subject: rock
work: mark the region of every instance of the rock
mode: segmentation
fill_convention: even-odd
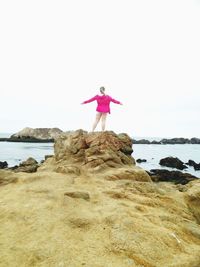
[[[85,167],[93,169],[97,167],[101,168],[112,167],[119,167],[125,165],[131,165],[136,164],[134,160],[131,156],[132,147],[132,143],[131,138],[124,134],[120,134],[119,136],[113,132],[105,131],[107,132],[102,132],[88,133],[82,130],[77,131],[69,134],[64,134],[59,137],[56,141],[54,147],[55,154],[55,158],[57,162],[67,160],[73,163],[82,163]]]
[[[27,127],[17,133],[13,134],[10,138],[11,139],[30,139],[47,140],[53,140],[57,138],[63,131],[58,128],[36,128],[34,129],[32,128]]]
[[[173,182],[176,184],[180,184],[184,185],[194,180],[198,179],[198,178],[188,173],[183,173],[179,171],[169,171],[165,169],[151,169],[148,173],[151,177],[152,180],[156,182],[164,181],[169,182]]]
[[[10,171],[6,170],[0,170],[0,186],[3,186],[8,184],[17,182],[18,180],[18,178],[14,176],[13,175]]]
[[[78,191],[74,192],[66,192],[63,194],[72,198],[81,198],[85,200],[90,200],[90,196],[88,192],[83,192]]]
[[[46,161],[48,158],[51,158],[55,155],[45,155],[44,159],[45,158]]]
[[[147,160],[145,159],[137,159],[136,162],[138,163],[147,162]]]
[[[196,137],[190,139],[192,140],[190,141],[192,145],[193,144],[200,144],[200,139],[198,138],[194,138]]]
[[[188,162],[186,164],[190,166],[193,166],[195,170],[200,170],[200,162],[198,165],[195,161],[191,160],[188,160]]]
[[[69,166],[63,165],[65,166],[59,166],[56,168],[55,169],[56,172],[66,174],[76,174],[77,176],[80,175],[80,169],[76,166]]]
[[[119,168],[115,170],[110,173],[106,173],[104,176],[105,179],[108,180],[112,181],[121,180],[128,180],[142,182],[152,182],[150,177],[147,173],[147,172],[140,168],[136,166],[133,168],[129,168],[123,167],[125,168]]]
[[[190,142],[191,141],[187,138],[174,138],[170,139],[162,139],[160,142],[163,144],[189,144]]]
[[[193,213],[199,225],[200,223],[200,183],[194,186],[193,185],[187,190],[185,198],[189,208]]]
[[[0,169],[3,169],[8,167],[8,163],[6,161],[2,162],[0,160]]]
[[[38,163],[34,158],[30,157],[29,158],[21,163],[20,164],[19,166],[21,167],[33,165],[37,165]]]
[[[149,140],[143,139],[138,140],[132,139],[133,144],[151,144],[151,142]]]
[[[33,158],[32,157],[28,158],[25,162],[24,160],[17,168],[16,166],[13,168],[12,169],[16,171],[14,172],[24,172],[31,173],[36,172],[39,166],[37,161]]]
[[[153,144],[161,144],[161,141],[156,141],[154,140],[150,143]]]
[[[161,159],[159,163],[160,165],[164,166],[178,169],[182,170],[187,168],[181,160],[176,157],[168,157]]]

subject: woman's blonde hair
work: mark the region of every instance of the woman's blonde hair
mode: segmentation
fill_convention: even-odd
[[[105,94],[105,88],[104,87],[100,87],[100,92],[103,94]]]

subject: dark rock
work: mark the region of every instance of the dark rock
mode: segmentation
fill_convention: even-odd
[[[186,162],[187,165],[192,166],[193,166],[195,170],[200,170],[200,163],[198,164],[194,161],[193,160],[189,160],[187,164]]]
[[[162,159],[161,159],[159,163],[160,165],[168,167],[175,168],[182,170],[187,168],[186,164],[185,166],[184,164],[180,159],[172,157],[167,157]]]
[[[8,167],[8,163],[6,161],[2,162],[0,160],[0,169],[3,169]]]
[[[151,144],[151,142],[149,140],[143,139],[138,140],[132,139],[133,144]]]
[[[150,143],[153,144],[161,144],[161,141],[156,141],[154,140]]]
[[[145,159],[137,159],[136,162],[138,163],[147,162],[147,160]]]
[[[45,160],[47,160],[49,158],[53,157],[53,155],[45,155]]]
[[[176,184],[180,184],[184,185],[191,181],[198,179],[198,178],[188,173],[183,173],[179,171],[169,171],[165,169],[153,169],[148,172],[148,173],[151,177],[152,181],[157,182],[164,181],[169,182],[173,182]]]
[[[190,140],[186,138],[173,138],[171,139],[162,139],[160,142],[163,144],[190,144]]]
[[[192,143],[190,144],[200,144],[200,139],[198,138],[194,138],[196,137],[192,138],[191,138],[190,142]]]

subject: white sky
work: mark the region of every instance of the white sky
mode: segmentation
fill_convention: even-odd
[[[0,132],[16,132],[25,127],[58,127],[64,130],[74,130],[82,128],[89,131],[95,116],[96,102],[86,105],[80,105],[81,102],[98,94],[100,86],[105,86],[107,93],[114,98],[123,102],[123,106],[111,104],[111,114],[108,118],[107,129],[117,132],[126,132],[132,136],[187,137],[200,136],[200,0],[95,0],[47,1],[41,0],[27,1],[2,1],[0,3]]]

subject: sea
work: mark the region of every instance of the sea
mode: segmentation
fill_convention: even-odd
[[[137,163],[137,165],[148,171],[152,169],[161,169],[176,170],[176,169],[159,166],[160,159],[170,156],[177,157],[185,163],[190,159],[196,161],[194,162],[200,163],[200,145],[190,144],[162,145],[152,144],[133,144],[133,151],[132,155],[135,160],[140,159],[145,159],[148,161],[141,164]],[[44,160],[45,155],[50,155],[54,154],[53,143],[28,143],[0,142],[0,161],[7,161],[9,168],[16,165],[30,157],[35,158],[39,162]],[[189,167],[181,172],[187,172],[200,178],[200,171],[195,171],[193,167],[187,166]],[[144,138],[151,141],[154,140],[161,140],[161,138],[143,137],[132,137],[137,140]],[[0,133],[0,137],[9,137],[12,133]]]

